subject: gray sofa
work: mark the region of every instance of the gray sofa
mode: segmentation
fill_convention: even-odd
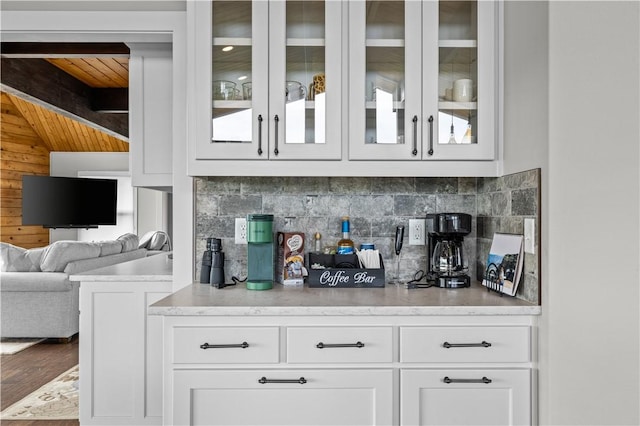
[[[148,254],[145,248],[138,248],[138,237],[133,234],[126,234],[115,240],[96,242],[58,241],[46,247],[28,250],[5,243],[0,243],[0,260],[1,338],[68,338],[79,332],[79,283],[69,281],[68,277],[71,275],[144,257]]]

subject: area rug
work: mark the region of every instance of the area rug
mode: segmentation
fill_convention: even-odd
[[[0,341],[0,355],[11,355],[17,353],[30,347],[38,343],[43,341],[45,339],[29,339],[11,338],[7,338]]]
[[[78,365],[70,369],[16,403],[7,408],[0,413],[0,420],[57,420],[78,419],[79,412],[78,373]]]

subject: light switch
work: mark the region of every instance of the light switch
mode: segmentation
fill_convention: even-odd
[[[524,218],[524,249],[525,253],[535,254],[535,218]]]

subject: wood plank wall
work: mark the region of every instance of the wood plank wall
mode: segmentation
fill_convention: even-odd
[[[42,139],[38,136],[13,103],[9,95],[3,92],[0,96],[1,115],[0,138],[0,241],[9,243],[26,248],[42,247],[49,244],[49,231],[41,226],[22,226],[22,211],[21,207],[22,199],[22,175],[49,175],[49,150]]]

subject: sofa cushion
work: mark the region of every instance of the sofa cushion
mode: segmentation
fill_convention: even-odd
[[[123,245],[121,241],[115,240],[109,240],[107,241],[102,241],[95,243],[100,246],[101,251],[99,256],[101,257],[116,254],[122,253],[122,247]]]
[[[85,259],[71,262],[69,262],[64,271],[68,275],[80,274],[86,271],[93,271],[93,270],[145,257],[147,254],[147,249],[138,249],[124,253],[120,253],[112,255],[89,259]]]
[[[5,272],[40,272],[41,270],[40,263],[46,248],[25,249],[8,243],[1,242],[0,245],[0,271]]]
[[[138,249],[139,241],[138,236],[134,234],[130,233],[125,233],[116,239],[122,243],[122,253]]]
[[[7,272],[2,274],[2,280],[1,284],[2,298],[6,297],[6,292],[56,292],[71,291],[73,288],[73,283],[68,279],[68,275],[60,272],[41,272],[35,273],[13,272]]]
[[[57,241],[47,247],[40,265],[42,271],[49,272],[62,272],[69,262],[82,259],[94,258],[99,256],[101,251],[100,246],[95,243],[75,241]]]

